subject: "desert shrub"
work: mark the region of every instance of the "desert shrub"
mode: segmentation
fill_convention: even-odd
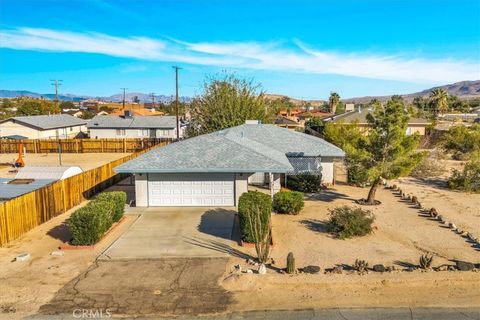
[[[259,227],[258,234],[259,238],[264,239],[269,232],[271,212],[272,210],[272,203],[271,198],[269,195],[256,191],[244,193],[240,196],[238,207],[241,235],[242,240],[246,242],[254,243],[256,239],[255,232],[255,222],[258,222]]]
[[[295,215],[299,213],[303,209],[304,205],[304,197],[303,193],[295,191],[280,191],[275,194],[273,198],[273,209],[278,213],[294,214]]]
[[[110,203],[105,201],[92,201],[85,206],[75,211],[67,221],[67,225],[72,237],[71,243],[74,245],[92,245],[98,242],[106,231],[112,226],[112,209]]]
[[[292,190],[307,193],[314,193],[320,191],[321,181],[321,176],[317,175],[305,174],[299,175],[289,175],[286,180],[286,187]]]
[[[448,183],[449,188],[469,192],[480,192],[480,159],[474,159],[466,164],[463,170],[464,171],[454,170],[452,176],[449,178]]]
[[[110,203],[112,207],[113,211],[112,212],[112,218],[113,222],[116,222],[120,220],[123,216],[125,209],[125,205],[127,197],[125,192],[121,191],[116,191],[112,192],[105,192],[101,193],[97,196],[95,201],[106,201]]]
[[[358,207],[354,208],[347,206],[342,206],[329,210],[330,219],[327,223],[327,231],[337,234],[340,239],[350,238],[356,236],[363,236],[372,232],[372,224],[374,220],[373,214],[368,210],[364,210]]]
[[[443,139],[443,145],[446,150],[452,152],[454,159],[468,159],[470,155],[480,151],[480,124],[477,124],[470,127],[462,126],[464,125],[455,126],[451,127],[445,135]]]
[[[439,157],[435,154],[429,157],[426,157],[414,168],[410,174],[411,176],[416,178],[423,179],[440,176],[441,174],[445,172],[445,167],[440,161]]]

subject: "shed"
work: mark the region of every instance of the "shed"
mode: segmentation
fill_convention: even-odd
[[[27,166],[20,169],[16,175],[15,179],[31,179],[40,180],[44,179],[53,180],[62,180],[67,178],[78,174],[84,172],[81,168],[77,166]]]

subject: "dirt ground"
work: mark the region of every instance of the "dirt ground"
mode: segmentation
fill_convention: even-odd
[[[65,153],[62,156],[62,166],[80,166],[84,171],[96,168],[102,165],[123,157],[129,155],[129,153],[85,153],[81,154]],[[55,166],[59,165],[59,158],[57,153],[51,153],[47,154],[28,154],[23,157],[27,166],[32,165],[39,166],[43,165],[50,166]],[[11,178],[15,176],[15,173],[10,173],[8,172],[14,168],[4,164],[14,162],[18,156],[17,154],[0,154],[0,177],[7,178]]]
[[[312,308],[361,307],[480,307],[480,272],[447,271],[375,273],[360,275],[346,271],[342,274],[325,274],[324,270],[339,264],[351,265],[357,259],[367,260],[370,266],[377,263],[395,266],[399,269],[418,264],[420,255],[428,252],[434,254],[434,266],[453,264],[456,259],[480,263],[480,250],[464,238],[421,214],[389,190],[379,188],[378,195],[381,205],[370,208],[376,216],[374,233],[365,237],[346,240],[335,239],[323,230],[328,215],[326,210],[343,204],[353,205],[353,200],[366,196],[368,190],[338,184],[332,189],[309,198],[304,209],[298,216],[276,215],[272,216],[274,244],[271,255],[276,262],[266,275],[239,273],[233,270],[237,263],[246,267],[245,254],[255,255],[253,250],[233,245],[228,262],[205,258],[169,260],[165,259],[98,261],[97,257],[137,219],[134,215],[94,251],[66,251],[64,256],[54,257],[49,254],[68,238],[62,225],[69,213],[62,215],[31,231],[0,250],[0,311],[15,308],[15,313],[0,313],[0,319],[14,319],[38,312],[49,313],[59,311],[68,312],[73,307],[115,308],[120,314],[193,314],[268,309],[272,310]],[[458,225],[464,221],[473,233],[480,224],[478,205],[480,196],[444,190],[436,183],[406,178],[405,191],[417,195],[426,206],[429,200],[446,216]],[[319,274],[309,275],[304,274],[286,275],[278,273],[274,268],[284,268],[287,254],[291,251],[295,254],[297,268],[315,264],[323,268]],[[14,256],[28,251],[33,255],[27,262],[12,262]],[[429,192],[430,200],[423,198],[422,192]]]
[[[52,299],[57,291],[61,289],[64,285],[86,270],[104,250],[128,228],[135,220],[137,216],[130,216],[93,250],[76,250],[64,251],[64,256],[51,256],[52,252],[58,250],[59,246],[69,240],[70,236],[64,222],[78,206],[57,217],[23,235],[6,246],[0,248],[0,319],[17,319],[36,312],[41,305],[45,304]],[[31,254],[31,258],[25,262],[14,261],[16,256],[26,252]],[[10,308],[14,308],[15,312],[11,312]]]

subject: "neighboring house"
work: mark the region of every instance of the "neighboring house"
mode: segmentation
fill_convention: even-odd
[[[292,130],[303,130],[304,128],[305,122],[303,121],[298,121],[296,117],[278,116],[277,116],[274,121],[275,125],[280,126],[278,127],[286,128]]]
[[[76,166],[25,166],[19,170],[14,179],[29,179],[42,180],[46,179],[51,180],[63,180],[72,176],[82,173],[83,171],[80,167]]]
[[[303,111],[302,109],[298,108],[294,108],[290,109],[283,109],[279,110],[278,115],[281,116],[295,116],[299,113]]]
[[[134,117],[143,116],[162,116],[165,114],[164,113],[151,108],[140,108],[136,109],[131,109],[126,111],[129,111],[131,116],[136,116]],[[126,110],[118,110],[116,111],[111,113],[110,115],[115,116],[120,116],[124,115],[125,111]]]
[[[345,112],[350,112],[355,110],[355,104],[353,103],[345,103]]]
[[[369,113],[373,113],[373,109],[369,108],[362,108],[364,109],[357,108],[356,110],[338,115],[327,117],[323,119],[325,122],[342,123],[356,123],[358,126],[366,131],[369,127],[367,120],[367,116]],[[411,135],[417,133],[422,136],[426,134],[426,129],[431,123],[428,119],[414,118],[410,118],[406,131],[407,135]]]
[[[308,120],[312,118],[322,118],[326,117],[333,116],[333,114],[329,112],[326,112],[318,110],[313,110],[311,111],[305,111],[298,114],[297,115],[298,119],[301,120]]]
[[[23,116],[10,118],[0,121],[0,137],[16,135],[21,135],[26,137],[29,139],[60,139],[73,138],[83,131],[86,131],[86,125],[87,121],[78,118],[67,114],[55,114],[53,115]]]
[[[57,180],[54,179],[37,179],[39,180],[31,179],[20,179],[0,178],[0,202],[8,200],[36,190],[53,183]]]
[[[90,134],[90,138],[159,138],[176,139],[176,116],[157,116],[153,117],[149,116],[132,116],[128,110],[126,110],[123,116],[96,116],[90,120],[87,126]],[[183,137],[183,128],[180,128],[180,137]]]
[[[236,206],[241,194],[248,191],[248,178],[253,175],[267,175],[272,195],[280,190],[282,178],[289,174],[305,173],[309,170],[318,174],[320,170],[325,180],[333,181],[333,158],[344,158],[344,152],[337,147],[319,138],[271,125],[258,124],[246,124],[180,141],[148,152],[115,168],[116,173],[128,173],[135,174],[136,205],[140,207],[155,206]]]

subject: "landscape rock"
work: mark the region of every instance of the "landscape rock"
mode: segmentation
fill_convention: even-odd
[[[16,312],[16,308],[12,307],[14,306],[3,305],[1,307],[0,305],[1,312],[4,313],[14,313]]]
[[[454,230],[458,229],[457,228],[455,224],[453,223],[449,223],[449,227]]]
[[[321,269],[319,266],[309,265],[305,267],[300,270],[304,273],[313,274],[319,273]]]
[[[28,253],[24,253],[22,254],[21,254],[17,256],[16,255],[15,261],[26,261],[30,259],[31,255]]]
[[[449,270],[449,266],[447,265],[443,265],[438,267],[437,266],[436,271],[447,271]]]
[[[440,216],[438,214],[437,210],[435,208],[431,208],[429,211],[430,216],[434,218],[438,216],[439,221],[440,220]]]
[[[56,257],[60,256],[64,256],[64,251],[58,250],[56,251],[52,251],[50,255],[53,256],[58,256]]]
[[[385,272],[386,270],[385,266],[381,264],[377,264],[373,266],[372,269],[376,272]]]
[[[245,272],[249,274],[253,274],[253,270],[249,269],[248,270],[247,268]]]
[[[259,268],[258,269],[258,274],[259,274],[263,275],[267,273],[267,270],[265,264],[260,264]]]
[[[341,266],[337,266],[333,268],[332,273],[342,274],[343,272],[343,267]]]
[[[242,268],[241,265],[238,264],[234,266],[235,270],[235,271],[242,272]]]
[[[470,271],[474,269],[475,267],[473,263],[466,262],[462,261],[457,261],[456,264],[457,269],[461,271]]]

